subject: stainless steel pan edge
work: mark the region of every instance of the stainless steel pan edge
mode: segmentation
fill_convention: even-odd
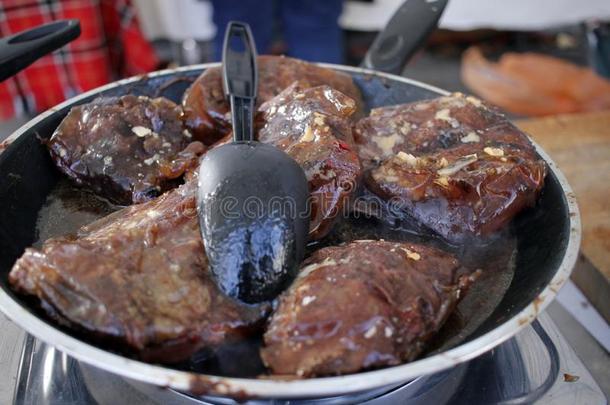
[[[27,310],[4,291],[0,291],[0,310],[29,333],[77,359],[110,372],[143,382],[193,393],[243,397],[284,398],[309,398],[351,393],[407,381],[449,368],[478,356],[509,339],[530,323],[546,308],[569,277],[578,255],[581,237],[580,215],[574,194],[565,177],[543,149],[534,143],[537,151],[547,164],[560,183],[568,209],[570,229],[569,238],[562,260],[550,282],[535,299],[520,312],[484,335],[446,351],[404,365],[343,376],[288,381],[279,379],[249,379],[218,377],[186,372],[140,362],[98,348],[72,337],[53,327]],[[24,134],[32,127],[61,109],[102,91],[141,80],[143,77],[132,77],[103,86],[75,97],[41,114],[21,127],[4,142],[5,146]],[[395,75],[359,68],[328,64],[320,65],[342,71],[376,76],[385,80],[401,82],[428,89],[441,95],[448,94],[444,90]],[[149,74],[149,78],[208,68],[219,64],[204,64],[160,71]]]

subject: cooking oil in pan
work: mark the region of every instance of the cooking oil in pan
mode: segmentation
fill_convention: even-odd
[[[46,240],[54,236],[60,236],[75,233],[79,228],[111,213],[121,208],[85,189],[77,187],[67,179],[61,178],[48,196],[44,205],[39,211],[36,226],[36,238],[35,247],[39,247]]]

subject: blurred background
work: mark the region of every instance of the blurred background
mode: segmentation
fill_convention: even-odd
[[[235,19],[251,24],[260,54],[283,54],[311,61],[358,65],[378,32],[404,0],[50,0],[1,0],[0,5],[0,35],[4,36],[57,19],[78,18],[83,32],[79,38],[61,50],[40,60],[20,74],[0,84],[0,118],[4,121],[41,112],[74,95],[117,79],[162,68],[218,61],[226,22]],[[610,109],[610,0],[511,0],[450,0],[437,29],[425,45],[404,68],[403,75],[450,90],[473,92],[503,108],[515,116],[536,116]]]
[[[421,50],[404,68],[402,75],[450,90],[474,92],[517,116],[534,116],[594,110],[610,109],[610,88],[607,80],[598,80],[598,76],[610,78],[610,28],[610,2],[603,0],[589,0],[578,2],[571,0],[516,0],[509,2],[498,0],[451,0],[440,22],[440,26]],[[135,0],[134,5],[140,18],[142,31],[153,43],[158,54],[163,61],[179,65],[219,60],[223,33],[228,20],[236,19],[248,22],[252,27],[260,53],[282,54],[312,61],[359,65],[378,32],[382,29],[403,0],[214,0],[210,1],[182,0],[171,2],[164,0]],[[592,68],[579,71],[578,66]]]
[[[584,229],[582,253],[562,308],[578,320],[595,319],[585,327],[606,349],[591,343],[573,327],[563,331],[576,347],[593,373],[602,372],[598,380],[610,393],[610,373],[608,360],[610,307],[610,67],[610,0],[450,0],[438,28],[404,68],[402,75],[452,91],[473,93],[505,110],[516,123],[547,151],[567,176],[578,197]],[[260,54],[283,54],[312,61],[359,65],[369,46],[403,0],[0,0],[0,36],[5,36],[58,19],[75,18],[81,21],[82,35],[63,49],[41,59],[14,77],[0,83],[0,141],[33,116],[75,95],[117,79],[163,68],[217,61],[223,32],[228,21],[235,19],[251,24]],[[588,311],[596,307],[595,317]]]

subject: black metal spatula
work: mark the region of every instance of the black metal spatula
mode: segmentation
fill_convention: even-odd
[[[252,303],[273,299],[295,276],[299,263],[303,257],[309,226],[309,214],[307,210],[308,184],[303,170],[291,157],[276,147],[254,141],[253,120],[257,87],[256,53],[249,25],[232,21],[228,26],[225,36],[223,55],[223,78],[225,93],[230,100],[233,126],[233,142],[210,150],[203,159],[199,171],[198,211],[201,231],[211,270],[217,284],[226,294],[245,302]]]

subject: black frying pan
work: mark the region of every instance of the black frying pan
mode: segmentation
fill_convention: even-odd
[[[481,354],[511,337],[528,324],[547,306],[568,278],[577,256],[580,240],[580,221],[574,197],[564,177],[543,150],[537,146],[538,154],[548,162],[549,170],[544,189],[536,207],[521,214],[511,223],[509,240],[514,244],[514,265],[496,300],[476,301],[482,297],[493,295],[489,290],[467,295],[462,303],[469,304],[467,320],[454,323],[451,332],[440,336],[434,349],[420,359],[404,365],[344,376],[290,381],[270,378],[266,379],[225,377],[209,372],[197,373],[148,364],[127,358],[81,340],[40,315],[31,304],[10,290],[7,276],[16,259],[39,238],[37,218],[48,197],[62,181],[40,139],[48,138],[72,106],[88,102],[99,96],[117,96],[128,94],[165,97],[178,102],[187,86],[204,70],[217,64],[207,64],[157,72],[149,75],[116,82],[73,98],[40,115],[15,132],[0,149],[7,148],[0,156],[0,309],[10,318],[33,335],[78,359],[98,367],[136,380],[198,394],[206,393],[227,396],[252,396],[268,398],[311,398],[356,392],[399,383],[451,367]],[[323,65],[350,74],[361,89],[367,108],[410,102],[447,94],[442,90],[404,78],[367,69],[333,65]],[[391,65],[391,56],[404,59],[410,50],[402,47],[404,41],[398,40],[400,45],[375,47],[366,62],[373,67],[378,59],[375,52],[387,53],[383,59]],[[422,0],[408,0],[408,4],[429,7],[435,4]],[[486,287],[494,287],[493,279]]]

